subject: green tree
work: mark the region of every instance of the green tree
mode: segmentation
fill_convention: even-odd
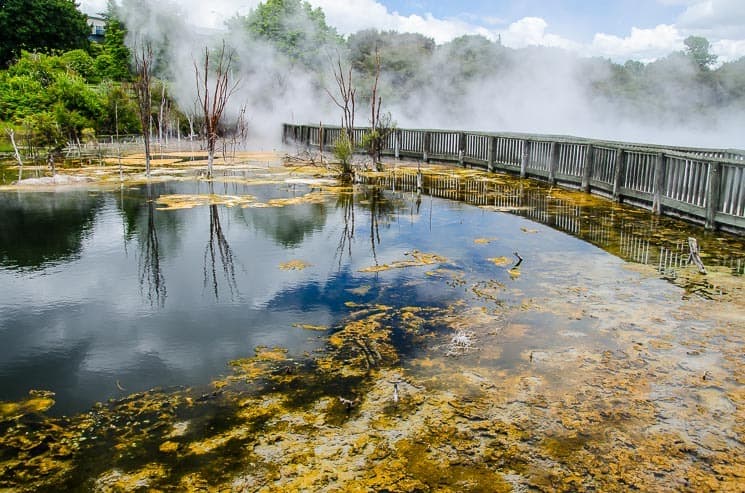
[[[84,128],[96,128],[101,120],[105,98],[98,92],[96,87],[89,84],[69,66],[64,57],[24,52],[16,64],[12,65],[0,78],[0,120],[23,125],[35,139],[32,144],[37,146],[56,145],[64,138],[74,140],[79,138]],[[70,59],[78,59],[76,53]]]
[[[95,67],[94,59],[85,50],[77,49],[63,53],[60,57],[62,61],[67,67],[68,69],[73,71],[78,75],[84,78],[89,83],[97,83],[101,80],[99,74]]]
[[[692,58],[701,70],[709,70],[712,65],[716,62],[718,57],[710,52],[710,43],[706,38],[698,36],[689,36],[684,41],[686,54]]]
[[[89,30],[86,16],[78,10],[73,0],[0,0],[0,61],[0,66],[7,66],[14,59],[19,56],[22,50],[49,53],[55,50],[70,50],[78,48],[85,48],[89,45],[87,38]]]
[[[130,63],[131,57],[131,52],[125,43],[125,39],[127,31],[125,26],[115,15],[114,11],[111,8],[107,14],[106,32],[101,54],[95,59],[96,70],[101,78],[116,81],[127,81],[131,79]]]
[[[260,4],[245,17],[236,17],[229,22],[229,27],[243,29],[252,37],[267,40],[293,61],[298,61],[308,66],[312,66],[323,61],[322,53],[324,47],[331,45],[337,45],[342,41],[335,29],[326,24],[325,15],[320,8],[313,9],[307,1],[299,0],[268,0]]]

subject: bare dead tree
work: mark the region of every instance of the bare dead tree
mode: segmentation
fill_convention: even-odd
[[[339,107],[342,111],[341,126],[345,130],[350,141],[354,147],[354,136],[355,100],[356,89],[353,84],[351,63],[346,73],[342,67],[341,56],[337,56],[336,66],[332,68],[338,91],[338,96],[335,96],[327,87],[325,90],[335,105]]]
[[[202,68],[195,61],[194,63],[197,91],[197,100],[204,114],[204,125],[206,134],[208,155],[208,164],[207,175],[210,179],[213,175],[214,155],[217,140],[220,122],[225,108],[230,97],[237,88],[239,81],[231,82],[230,77],[231,66],[234,58],[234,50],[226,48],[224,40],[221,47],[217,52],[215,62],[211,67],[210,60],[210,49],[205,46]],[[214,72],[214,79],[210,80],[210,71]]]
[[[115,130],[117,146],[117,156],[119,172],[120,182],[124,181],[123,180],[123,172],[121,150],[121,145],[119,133],[118,114],[118,101],[115,101]]]
[[[232,150],[231,157],[234,161],[236,157],[236,151],[238,147],[245,148],[248,131],[248,126],[246,114],[247,106],[244,102],[240,107],[237,119],[231,135],[231,146]]]
[[[150,42],[146,41],[139,47],[135,46],[134,52],[134,59],[136,78],[134,85],[135,92],[138,105],[138,111],[143,132],[143,136],[145,152],[146,170],[146,175],[150,177],[151,160],[150,143],[150,133],[152,125],[151,76],[153,61],[153,50]]]
[[[17,145],[15,139],[15,130],[9,127],[5,129],[5,130],[8,135],[14,150],[15,157],[17,161],[19,166],[19,170],[18,181],[22,179],[23,166],[23,162]]]
[[[167,102],[166,93],[166,87],[164,81],[161,84],[161,97],[159,110],[158,123],[158,131],[159,147],[162,159],[163,146],[164,132],[164,120]]]
[[[378,93],[378,86],[381,73],[381,59],[379,50],[376,46],[375,55],[375,75],[371,93],[371,129],[367,139],[367,150],[375,165],[378,171],[382,171],[381,158],[383,144],[394,129],[390,113],[381,114],[382,98]]]

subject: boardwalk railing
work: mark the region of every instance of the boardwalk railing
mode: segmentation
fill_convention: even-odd
[[[711,149],[676,147],[604,141],[558,136],[509,133],[486,133],[451,130],[397,129],[388,137],[383,149],[383,155],[395,157],[457,163],[462,166],[481,167],[490,171],[504,171],[576,188],[650,208],[656,213],[684,216],[703,223],[708,230],[719,228],[745,230],[745,151],[729,149]],[[341,132],[339,127],[283,124],[283,143],[292,143],[330,150]],[[366,128],[355,128],[355,142],[360,142]]]

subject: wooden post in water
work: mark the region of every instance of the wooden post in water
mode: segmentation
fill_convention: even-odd
[[[463,131],[459,134],[458,157],[459,165],[464,167],[464,161],[466,149],[467,142],[466,135]]]
[[[427,131],[424,133],[423,146],[423,161],[425,162],[429,162],[429,158],[431,143],[431,133]]]
[[[550,150],[548,171],[549,175],[548,178],[550,185],[556,185],[556,170],[558,169],[559,153],[559,146],[558,142],[554,141],[551,144]]]
[[[653,204],[652,209],[655,214],[661,214],[662,208],[661,200],[664,193],[666,170],[666,158],[663,152],[657,153],[657,158],[655,162],[655,172],[653,186]]]
[[[622,200],[621,189],[624,185],[625,167],[625,153],[624,149],[620,147],[616,149],[615,164],[615,170],[613,186],[613,200],[619,202]]]
[[[718,211],[720,203],[720,196],[722,169],[722,163],[710,163],[708,171],[708,186],[706,200],[706,214],[705,229],[714,230],[717,228],[716,219],[716,215]]]
[[[494,172],[495,168],[497,140],[498,137],[493,136],[488,139],[487,158],[487,167],[489,172]]]
[[[527,169],[530,161],[531,155],[531,148],[532,146],[531,141],[526,139],[522,141],[523,147],[522,151],[522,155],[520,175],[521,178],[525,178],[527,175]]]
[[[594,148],[591,144],[587,144],[585,157],[583,165],[583,173],[581,187],[584,192],[590,193],[591,189],[590,183],[592,176],[594,164]]]

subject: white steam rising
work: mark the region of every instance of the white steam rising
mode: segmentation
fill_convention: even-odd
[[[504,64],[492,75],[461,79],[447,68],[456,61],[448,59],[448,50],[436,50],[430,65],[420,67],[416,86],[398,87],[390,74],[384,74],[384,82],[388,82],[384,104],[400,127],[431,128],[454,128],[485,131],[511,131],[571,135],[604,139],[691,146],[745,148],[745,107],[711,111],[712,95],[701,92],[700,87],[681,82],[694,78],[689,61],[672,58],[661,67],[654,87],[639,90],[653,90],[661,95],[655,105],[633,107],[612,95],[599,96],[593,87],[609,77],[610,64],[594,63],[560,49],[528,48],[519,50],[506,50]],[[311,45],[303,48],[316,54],[317,66],[309,69],[279,53],[270,45],[227,30],[195,27],[191,19],[194,12],[186,12],[173,2],[146,2],[142,0],[120,0],[121,16],[130,30],[129,45],[151,39],[162,67],[166,65],[170,91],[184,112],[194,107],[196,98],[194,63],[199,63],[206,45],[217,46],[223,38],[235,51],[237,61],[233,75],[241,81],[238,92],[231,98],[226,117],[235,117],[242,105],[246,105],[252,147],[256,149],[269,149],[279,145],[281,122],[339,124],[339,114],[324,91],[324,84],[329,84],[334,51]],[[358,101],[357,125],[366,125],[367,112],[364,101]],[[257,3],[235,1],[235,12],[246,13],[246,7]],[[319,80],[318,72],[325,73],[326,82]]]

